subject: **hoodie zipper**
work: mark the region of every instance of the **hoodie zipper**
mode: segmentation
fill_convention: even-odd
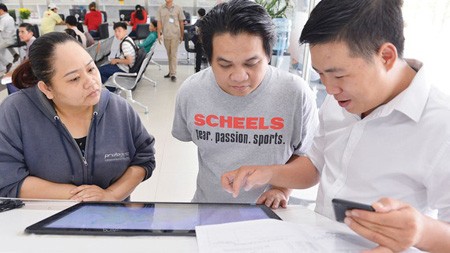
[[[82,176],[82,184],[92,184],[92,180],[90,177],[89,169],[88,167],[89,165],[87,161],[87,153],[86,151],[84,157],[79,147],[75,140],[70,133],[63,122],[61,120],[60,122],[67,134],[69,134],[72,144],[75,148],[81,160],[83,165]],[[91,131],[93,121],[93,117],[92,117],[88,132],[86,139],[85,151],[89,150],[88,149],[89,138],[89,134]],[[58,119],[60,118],[57,115]]]

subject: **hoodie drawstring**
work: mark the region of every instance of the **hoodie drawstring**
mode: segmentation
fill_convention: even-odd
[[[93,116],[93,120],[92,124],[93,130],[93,146],[92,161],[91,166],[92,164],[91,175],[91,182],[93,181],[93,177],[95,169],[96,150],[96,138],[97,122],[97,118],[98,112],[94,111]]]
[[[64,150],[69,161],[70,168],[71,172],[71,177],[72,183],[75,179],[75,173],[72,161],[70,158],[66,142],[65,143],[63,134],[64,132],[62,124],[59,117],[58,116],[54,116],[55,123],[59,133],[60,139],[63,145],[64,149]]]

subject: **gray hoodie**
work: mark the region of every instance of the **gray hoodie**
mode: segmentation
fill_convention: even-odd
[[[85,157],[81,152],[75,141],[57,115],[50,101],[35,87],[19,91],[7,97],[0,106],[0,197],[18,197],[23,180],[28,176],[35,176],[55,183],[70,183],[76,185],[93,184],[103,188],[107,188],[123,175],[129,166],[134,165],[142,166],[146,171],[145,179],[150,177],[155,166],[154,147],[154,137],[147,132],[138,115],[124,99],[103,89],[99,103],[95,107],[88,135],[86,140]]]

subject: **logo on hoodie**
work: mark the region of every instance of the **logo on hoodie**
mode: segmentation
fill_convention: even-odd
[[[129,152],[127,152],[121,153],[118,152],[114,153],[109,153],[104,155],[105,162],[114,161],[125,160],[129,160]]]

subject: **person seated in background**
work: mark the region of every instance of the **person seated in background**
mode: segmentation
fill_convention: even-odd
[[[18,29],[20,33],[18,33],[20,41],[21,41],[27,44],[19,49],[22,53],[21,53],[23,56],[20,61],[21,62],[28,59],[29,51],[31,45],[32,45],[36,38],[34,36],[34,26],[28,23],[23,23],[21,24],[20,24]],[[7,88],[8,94],[11,94],[19,90],[16,88],[12,83],[7,83]],[[5,75],[11,76],[13,74],[10,72]]]
[[[0,3],[0,60],[0,77],[11,69],[12,63],[6,60],[6,50],[8,50],[14,57],[13,63],[19,59],[19,56],[13,48],[7,48],[15,43],[15,34],[16,30],[15,26],[14,19],[9,15],[7,5]]]
[[[149,34],[145,40],[141,43],[137,45],[139,46],[137,47],[144,48],[147,53],[151,51],[150,50],[153,45],[157,39],[158,38],[157,33],[157,22],[156,20],[152,20],[150,23],[149,28],[150,33]]]
[[[87,47],[89,47],[95,43],[95,41],[91,34],[87,31],[86,32],[83,26],[83,23],[79,22],[77,22],[77,27],[79,31],[83,33],[86,37],[86,43]]]
[[[21,48],[24,52],[23,57],[21,60],[22,62],[27,59],[28,59],[30,46],[32,45],[36,38],[34,35],[34,26],[28,23],[23,23],[19,25],[19,40],[27,44],[22,48]]]
[[[78,28],[78,24],[79,24],[75,16],[67,16],[65,22],[67,26],[67,28],[72,30],[74,31],[76,35],[75,38],[80,41],[81,45],[85,48],[87,47],[87,39],[84,33],[79,30]],[[68,35],[72,35],[70,31],[69,31]]]
[[[111,59],[109,64],[105,64],[99,68],[102,83],[104,84],[108,79],[112,75],[117,72],[123,72],[128,73],[130,66],[134,65],[136,54],[134,41],[127,35],[127,27],[126,23],[122,22],[118,22],[113,24],[113,28],[115,33],[115,37],[120,41],[119,52],[115,54],[113,59]],[[107,88],[113,91],[116,89],[108,87]]]
[[[135,7],[135,11],[132,12],[131,15],[129,23],[132,27],[132,31],[130,32],[129,36],[134,37],[136,36],[136,29],[138,24],[146,24],[147,22],[147,13],[144,8],[140,5],[136,5]]]
[[[58,9],[56,5],[57,4],[52,3],[48,5],[48,10],[44,12],[44,14],[41,23],[41,34],[43,35],[47,33],[52,32],[55,30],[55,25],[60,25],[64,24],[64,22],[60,16],[58,14]]]
[[[64,30],[64,32],[73,37],[81,44],[82,44],[82,41],[81,37],[72,29],[68,28]]]
[[[249,0],[232,0],[215,6],[203,19],[200,36],[211,67],[192,75],[182,83],[177,94],[172,134],[177,140],[194,142],[198,149],[198,166],[197,187],[193,200],[195,202],[237,203],[259,203],[273,208],[286,207],[291,190],[266,184],[262,187],[246,192],[235,198],[222,189],[220,176],[232,168],[252,166],[257,170],[268,165],[293,163],[306,153],[311,145],[318,121],[315,97],[312,91],[304,80],[297,76],[269,65],[276,36],[273,22],[266,10],[261,5]]]
[[[300,38],[300,43],[309,43],[312,66],[319,74],[328,94],[319,111],[320,126],[309,152],[294,164],[285,166],[245,167],[223,174],[222,186],[236,197],[241,189],[249,190],[267,182],[281,187],[306,188],[320,180],[315,211],[330,218],[334,218],[332,199],[336,198],[372,204],[374,212],[355,209],[347,211],[344,222],[356,233],[379,245],[369,252],[402,252],[412,246],[427,252],[450,252],[450,194],[448,185],[450,181],[450,98],[436,87],[427,75],[427,66],[416,59],[404,59],[403,54],[405,42],[401,0],[378,1],[368,0],[322,0],[317,4],[303,28]]]
[[[84,24],[88,27],[88,31],[92,37],[97,37],[99,36],[99,32],[98,32],[100,24],[102,23],[102,16],[101,12],[97,10],[95,2],[91,2],[88,7],[89,11],[85,16]]]
[[[30,48],[29,59],[25,61],[13,72],[13,83],[22,90],[5,98],[0,106],[0,176],[0,197],[12,197],[40,199],[67,199],[81,201],[126,201],[137,185],[151,176],[155,167],[154,144],[154,137],[147,132],[138,115],[130,104],[124,99],[102,88],[99,72],[93,60],[77,41],[65,33],[55,32],[38,37]]]
[[[201,41],[199,37],[200,28],[202,20],[206,13],[205,9],[204,8],[200,8],[197,12],[198,14],[198,18],[194,25],[195,27],[195,33],[192,39],[194,43],[195,47],[196,57],[195,72],[199,72],[201,68],[202,61],[203,55],[203,47]]]

